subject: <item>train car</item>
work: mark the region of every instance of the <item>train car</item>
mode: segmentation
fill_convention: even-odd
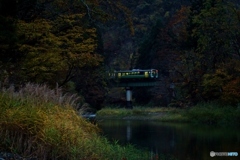
[[[132,70],[115,71],[114,74],[114,75],[116,79],[127,79],[125,80],[130,79],[154,79],[158,78],[158,70],[156,69],[144,69],[146,70],[138,69],[134,69]]]

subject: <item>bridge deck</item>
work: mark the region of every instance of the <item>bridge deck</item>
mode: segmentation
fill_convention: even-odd
[[[148,82],[121,82],[115,83],[115,86],[120,87],[145,87],[156,86],[157,85],[157,81],[150,81]]]

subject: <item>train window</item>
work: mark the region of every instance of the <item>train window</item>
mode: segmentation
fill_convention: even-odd
[[[149,76],[149,72],[144,72],[144,76],[147,78]]]

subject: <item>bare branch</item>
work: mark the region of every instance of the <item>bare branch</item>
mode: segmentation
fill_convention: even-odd
[[[91,11],[89,7],[85,1],[86,0],[81,0],[84,5],[86,6],[89,19],[93,19],[91,17],[90,11],[91,13]]]

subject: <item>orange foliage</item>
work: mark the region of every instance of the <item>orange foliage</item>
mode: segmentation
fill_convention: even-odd
[[[187,29],[186,31],[188,17],[190,12],[190,7],[185,6],[181,6],[181,9],[178,11],[176,13],[172,18],[168,24],[167,28],[170,28],[174,34],[176,37],[177,35],[178,40],[183,41],[187,39]]]
[[[240,103],[240,77],[237,77],[237,78],[233,80],[226,84],[223,88],[223,96],[222,94],[221,98],[225,103],[233,105],[238,105],[236,104]]]

